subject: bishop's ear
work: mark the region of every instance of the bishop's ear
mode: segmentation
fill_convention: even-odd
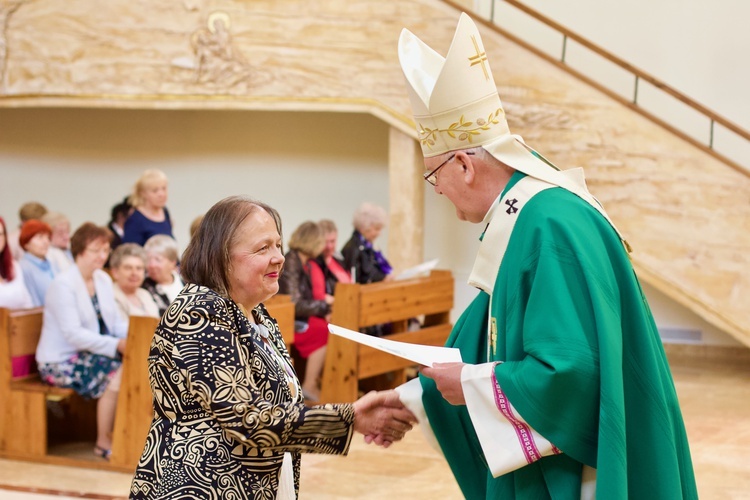
[[[467,183],[472,183],[476,175],[476,167],[475,163],[477,159],[474,152],[460,151],[456,153],[455,161],[460,164],[463,171],[464,181]]]

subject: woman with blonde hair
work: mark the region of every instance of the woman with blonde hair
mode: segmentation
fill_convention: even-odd
[[[284,268],[279,281],[280,293],[289,294],[295,305],[295,325],[294,346],[302,358],[306,360],[302,389],[306,399],[317,402],[320,395],[319,380],[324,366],[328,333],[328,319],[334,299],[332,295],[326,293],[326,286],[324,273],[316,259],[322,253],[324,246],[324,232],[317,223],[306,220],[293,233],[289,241],[290,250],[285,256]]]
[[[73,256],[70,247],[71,227],[68,217],[59,212],[48,211],[40,220],[51,227],[50,246],[47,253],[47,257],[60,272],[67,270],[74,262]]]
[[[144,172],[134,186],[129,202],[135,209],[125,222],[122,243],[135,243],[143,246],[150,237],[159,234],[164,234],[173,238],[172,225],[169,213],[166,207],[168,195],[168,183],[166,175],[160,170],[152,169]]]

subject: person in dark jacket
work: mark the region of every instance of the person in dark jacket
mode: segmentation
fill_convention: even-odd
[[[345,269],[350,270],[353,282],[364,284],[382,281],[388,279],[393,269],[383,254],[374,247],[374,242],[380,234],[386,223],[386,212],[382,207],[366,202],[360,205],[354,214],[353,219],[354,232],[342,249]]]

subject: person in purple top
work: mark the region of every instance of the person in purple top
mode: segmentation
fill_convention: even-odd
[[[167,181],[166,175],[159,170],[146,170],[137,181],[129,200],[134,209],[124,225],[123,243],[136,243],[143,246],[150,237],[157,234],[162,234],[173,237],[171,220],[166,205],[168,196]]]

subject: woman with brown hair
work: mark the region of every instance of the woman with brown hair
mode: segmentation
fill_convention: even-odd
[[[154,336],[149,357],[149,374],[154,397],[154,418],[131,488],[131,498],[296,498],[299,490],[300,452],[347,454],[353,430],[373,437],[376,443],[385,445],[404,436],[414,418],[400,403],[395,391],[368,394],[353,404],[330,404],[307,407],[276,321],[270,315],[262,303],[278,292],[278,279],[285,261],[281,249],[281,223],[277,212],[267,205],[242,197],[231,197],[218,202],[207,213],[182,257],[182,273],[187,284],[162,318]]]

